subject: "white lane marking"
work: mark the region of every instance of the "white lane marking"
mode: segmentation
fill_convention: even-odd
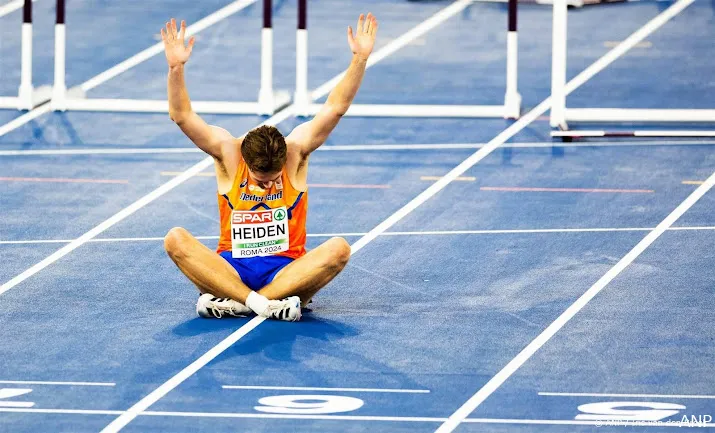
[[[14,0],[4,5],[0,6],[0,17],[7,15],[23,7],[24,5],[24,0]],[[32,0],[33,3],[38,0]]]
[[[0,408],[0,413],[4,412],[21,413],[34,413],[53,414],[76,415],[119,415],[125,412],[124,411],[112,410],[96,410],[74,409],[48,409],[34,408],[30,409],[10,408]]]
[[[447,418],[435,417],[366,416],[334,415],[298,415],[276,414],[243,413],[203,412],[180,412],[158,411],[147,411],[140,414],[140,416],[163,417],[229,418],[260,419],[296,419],[347,421],[363,422],[367,421],[378,422],[399,422],[432,423],[444,422]],[[557,420],[543,419],[513,419],[491,418],[469,418],[464,420],[465,423],[530,425],[577,425],[598,426],[605,425],[604,421]],[[0,412],[21,413],[31,413],[77,415],[122,415],[125,411],[109,410],[52,409],[22,408],[0,408]],[[641,421],[629,421],[623,426],[668,427],[715,427],[714,423],[674,422],[657,423]],[[613,421],[614,426],[617,421]]]
[[[68,155],[159,154],[201,153],[201,149],[195,148],[178,147],[180,148],[86,148],[76,149],[0,150],[0,156],[45,156]],[[504,143],[501,148],[551,148],[574,147],[614,147],[647,146],[686,146],[701,145],[710,146],[715,145],[714,141],[623,141],[619,142],[569,142],[565,143],[547,142]],[[385,144],[363,145],[325,145],[319,148],[317,152],[332,151],[381,151],[404,150],[432,150],[455,149],[479,149],[487,143],[455,143],[453,144]]]
[[[456,230],[434,231],[415,231],[383,232],[378,236],[429,236],[452,235],[460,235],[525,234],[574,233],[596,233],[653,231],[653,227],[638,228],[566,228],[544,229],[504,229],[482,230]],[[155,241],[163,241],[164,237],[127,237],[125,238],[96,238],[88,240],[87,243],[104,242],[132,242]],[[69,243],[74,240],[14,240],[0,241],[0,245],[8,245]],[[307,234],[308,238],[341,237],[348,237],[365,236],[367,232],[346,232],[341,233]],[[715,230],[715,226],[680,226],[667,228],[667,231],[708,231]],[[217,240],[220,236],[212,235],[194,237],[200,240]]]
[[[51,107],[49,103],[43,105],[28,112],[23,114],[16,118],[5,124],[0,126],[0,137],[25,124],[35,119],[43,114],[47,113],[51,111]]]
[[[456,411],[450,417],[436,432],[441,433],[451,432],[528,360],[561,329],[604,288],[657,239],[715,184],[715,171],[707,180],[690,195],[659,224],[654,230],[650,232],[614,266],[570,306],[553,322],[532,341],[514,358]]]
[[[694,422],[668,421],[655,422],[651,421],[595,421],[573,420],[559,420],[537,419],[509,419],[487,418],[470,418],[463,421],[467,423],[499,424],[532,425],[587,425],[599,427],[629,427],[633,426],[656,427],[715,427],[715,424],[706,422],[698,423]]]
[[[715,399],[715,395],[701,395],[679,394],[630,394],[608,393],[580,393],[558,392],[538,392],[538,395],[547,396],[581,397],[607,397],[640,398],[662,398],[685,399]]]
[[[43,149],[35,150],[31,149],[25,150],[10,150],[0,151],[0,156],[55,156],[64,155],[68,156],[77,155],[88,155],[143,154],[166,154],[203,153],[199,148],[188,148],[182,147],[180,148],[95,148],[73,149]]]
[[[132,406],[132,407],[115,419],[102,430],[102,433],[118,432],[130,422],[156,402],[224,351],[251,331],[266,319],[262,317],[258,316],[252,319],[208,351],[200,357],[153,391]]]
[[[386,393],[429,393],[431,390],[399,389],[365,388],[345,388],[323,387],[301,387],[279,386],[257,386],[235,385],[223,385],[222,388],[225,389],[252,390],[285,390],[308,391],[323,391],[346,392],[363,392]]]
[[[162,40],[155,44],[92,78],[80,85],[81,89],[86,92],[98,86],[137,65],[164,51]],[[255,3],[258,0],[237,0],[203,18],[186,28],[186,36],[194,35],[228,17]],[[161,29],[160,25],[157,30]]]
[[[116,385],[116,383],[98,382],[74,382],[52,381],[30,381],[8,380],[0,380],[0,384],[29,384],[42,385],[75,386],[99,386],[112,387]]]
[[[5,399],[10,399],[28,394],[34,390],[27,388],[0,388],[0,407],[28,408],[32,407],[36,404],[34,402],[24,401],[8,401]]]

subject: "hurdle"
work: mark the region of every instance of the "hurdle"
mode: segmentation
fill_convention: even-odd
[[[24,0],[23,4],[19,1],[11,3],[5,6],[2,15],[15,11],[22,5],[23,12],[22,16],[21,39],[21,79],[18,91],[18,97],[10,96],[0,97],[0,108],[24,110],[30,110],[36,106],[48,101],[50,98],[50,86],[42,86],[36,89],[32,85],[32,37],[33,33],[32,20],[32,2],[35,0]]]
[[[715,130],[626,130],[578,130],[570,129],[569,122],[595,123],[623,123],[627,122],[638,123],[715,123],[715,109],[665,109],[617,108],[566,108],[566,97],[569,91],[566,87],[567,27],[568,9],[566,0],[553,0],[553,19],[552,82],[551,92],[552,104],[550,122],[551,127],[560,129],[551,132],[551,136],[565,140],[581,138],[669,137],[715,137]],[[623,55],[682,11],[696,0],[679,0],[648,25],[635,33],[632,38],[618,48],[618,56]]]
[[[522,98],[518,91],[518,77],[517,73],[518,55],[517,10],[518,0],[508,0],[507,38],[506,89],[503,105],[442,105],[408,104],[404,105],[390,104],[352,104],[345,115],[360,117],[445,117],[468,118],[506,118],[515,119],[520,116]],[[296,89],[294,100],[295,108],[295,114],[303,117],[317,114],[322,105],[310,103],[310,92],[307,87],[308,64],[307,29],[307,0],[299,0],[299,17],[296,54],[297,58]]]
[[[65,79],[66,38],[65,29],[65,0],[57,0],[57,12],[55,30],[55,73],[51,104],[53,110],[58,111],[74,110],[79,111],[138,112],[153,113],[168,113],[168,100],[100,98],[90,98],[86,96],[87,89],[80,87],[67,90]],[[289,92],[273,90],[273,61],[272,0],[263,0],[263,26],[261,36],[261,81],[257,101],[238,102],[228,101],[214,101],[192,100],[192,107],[195,112],[206,114],[247,114],[270,115],[288,105],[291,99]],[[236,11],[256,2],[256,0],[239,0],[224,8],[232,7]],[[192,34],[187,30],[187,36]],[[85,88],[92,88],[90,84]]]

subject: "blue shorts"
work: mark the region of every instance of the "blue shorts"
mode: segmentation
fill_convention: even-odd
[[[256,291],[261,289],[273,281],[277,273],[294,260],[292,258],[281,256],[261,256],[246,258],[233,258],[231,251],[220,252],[220,256],[224,258],[238,273],[242,281],[251,289]]]

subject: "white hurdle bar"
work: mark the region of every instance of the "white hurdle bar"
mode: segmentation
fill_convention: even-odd
[[[560,137],[564,139],[572,138],[628,138],[632,137],[655,138],[690,137],[695,138],[715,137],[715,131],[701,130],[703,131],[693,130],[648,130],[626,131],[587,130],[572,130],[568,131],[553,131],[551,134],[552,137]]]
[[[5,108],[23,110],[30,110],[38,105],[48,101],[50,99],[49,90],[49,86],[43,86],[37,89],[34,88],[32,82],[32,40],[33,36],[32,19],[32,0],[25,0],[22,5],[23,13],[21,35],[21,80],[18,91],[18,97],[0,97],[0,108]],[[8,13],[17,9],[14,7],[7,10]]]
[[[715,123],[715,109],[646,109],[624,108],[566,108],[566,65],[567,43],[567,0],[553,0],[553,8],[552,89],[551,93],[552,103],[550,125],[554,128],[560,128],[560,131],[552,131],[551,136],[565,138],[630,137],[715,137],[715,131],[701,130],[671,130],[643,131],[570,130],[568,122],[599,123],[621,123],[625,122],[640,123],[656,122],[661,123]],[[625,53],[648,35],[656,30],[694,1],[681,2],[670,14],[663,13],[664,19],[646,29],[641,29],[638,36],[630,41],[621,54]]]
[[[437,105],[415,104],[352,104],[345,116],[370,117],[451,117],[474,118],[502,118],[515,119],[520,117],[522,98],[518,91],[518,77],[517,73],[518,51],[517,22],[517,10],[518,0],[508,0],[507,56],[506,75],[506,90],[503,105]],[[297,78],[294,102],[296,115],[305,116],[315,115],[321,108],[321,104],[311,104],[307,84],[307,68],[308,58],[306,22],[301,21],[300,17],[307,17],[306,6],[306,0],[299,0],[299,20],[297,40]]]
[[[55,79],[51,103],[52,109],[56,111],[74,110],[83,111],[168,113],[168,100],[122,99],[109,98],[105,99],[87,98],[81,88],[67,90],[65,80],[65,0],[57,0],[57,15],[55,31]],[[193,110],[199,113],[210,114],[249,114],[270,115],[290,104],[290,93],[273,90],[273,68],[272,0],[263,0],[263,26],[261,38],[261,84],[256,102],[210,101],[195,100],[191,102]]]

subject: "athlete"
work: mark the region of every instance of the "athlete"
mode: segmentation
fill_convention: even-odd
[[[298,126],[286,138],[273,126],[261,126],[236,139],[224,129],[208,124],[192,110],[184,78],[184,66],[190,57],[195,41],[193,36],[185,43],[186,23],[182,20],[179,31],[173,18],[161,32],[168,64],[168,96],[170,117],[193,142],[199,148],[213,157],[218,187],[217,195],[220,220],[220,238],[216,252],[210,250],[182,227],[172,228],[165,237],[165,249],[180,271],[196,285],[201,293],[197,303],[197,313],[202,317],[246,316],[254,312],[261,317],[297,322],[301,317],[301,311],[318,291],[339,274],[350,258],[350,245],[343,238],[333,238],[306,253],[306,216],[308,205],[307,173],[310,154],[323,144],[349,107],[359,88],[365,72],[367,60],[373,49],[378,25],[374,15],[360,15],[355,32],[348,26],[347,39],[354,56],[343,78],[330,94],[319,113],[311,120]]]

